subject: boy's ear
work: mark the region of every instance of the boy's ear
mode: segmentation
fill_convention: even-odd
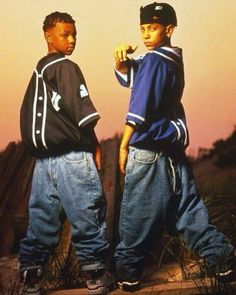
[[[171,38],[172,35],[175,27],[172,25],[168,25],[166,28],[166,34],[168,38]]]
[[[44,36],[47,43],[50,44],[51,44],[51,33],[47,31],[45,33],[44,31]]]

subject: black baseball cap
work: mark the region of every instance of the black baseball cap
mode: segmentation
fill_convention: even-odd
[[[159,23],[165,25],[172,25],[177,26],[177,19],[175,11],[173,7],[167,3],[159,3],[155,2],[153,3],[148,5],[140,8],[140,25],[152,23]]]

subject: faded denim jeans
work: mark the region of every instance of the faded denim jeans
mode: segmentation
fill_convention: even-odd
[[[223,255],[228,257],[232,254],[233,248],[229,243],[228,239],[213,226],[209,224],[208,213],[206,208],[196,189],[194,178],[186,156],[184,154],[175,159],[164,154],[130,147],[126,169],[125,183],[121,207],[119,226],[120,242],[117,247],[114,258],[115,258],[117,271],[120,280],[133,282],[139,280],[142,272],[144,259],[153,244],[161,238],[164,228],[167,228],[170,233],[174,234],[179,233],[182,237],[190,249],[198,252],[200,256],[205,257],[211,267],[217,264],[217,260]]]
[[[51,251],[57,244],[59,239],[58,235],[61,227],[60,216],[63,208],[68,219],[72,226],[72,241],[83,269],[86,270],[100,268],[104,268],[104,258],[107,254],[108,244],[105,238],[105,215],[106,203],[98,173],[93,160],[93,155],[88,152],[71,152],[62,156],[46,158],[37,160],[33,177],[32,188],[29,205],[29,225],[26,238],[21,241],[19,256],[20,264],[43,264]]]

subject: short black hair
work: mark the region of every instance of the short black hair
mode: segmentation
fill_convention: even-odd
[[[55,26],[57,22],[61,22],[74,24],[75,22],[75,21],[70,14],[66,13],[63,13],[61,12],[56,11],[46,16],[44,21],[43,24],[43,31],[45,32],[46,30]]]

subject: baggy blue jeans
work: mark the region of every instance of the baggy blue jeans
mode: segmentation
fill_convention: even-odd
[[[72,226],[72,242],[74,246],[83,270],[104,268],[104,258],[107,254],[108,248],[108,243],[105,238],[105,217],[106,203],[98,173],[91,153],[87,152],[71,152],[62,156],[52,157],[44,159],[37,159],[34,171],[29,207],[29,225],[26,238],[21,241],[19,255],[20,264],[44,264],[51,251],[57,244],[59,239],[58,234],[61,227],[60,216],[63,208],[68,219]]]
[[[126,169],[125,183],[121,207],[119,226],[120,242],[117,247],[114,257],[116,262],[117,273],[121,281],[135,281],[139,280],[142,272],[144,259],[154,242],[158,241],[161,237],[165,226],[172,233],[179,233],[185,241],[188,247],[193,250],[198,252],[200,256],[205,257],[208,263],[212,266],[217,265],[217,260],[222,255],[229,257],[233,253],[233,248],[226,237],[221,233],[214,226],[209,224],[208,213],[206,208],[196,189],[194,178],[188,160],[184,154],[177,158],[170,157],[164,154],[130,147]]]

